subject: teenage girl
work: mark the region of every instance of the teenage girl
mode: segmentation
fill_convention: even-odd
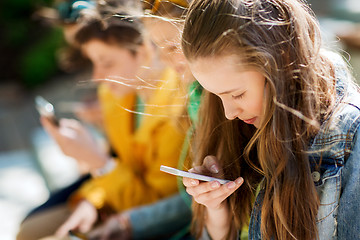
[[[194,201],[194,229],[198,237],[217,239],[235,239],[251,215],[249,230],[249,239],[358,239],[360,227],[360,199],[357,194],[360,190],[360,134],[360,90],[354,83],[345,63],[335,54],[323,50],[318,23],[308,6],[302,0],[197,0],[191,5],[186,19],[182,39],[183,50],[194,76],[207,91],[200,113],[200,120],[197,131],[196,166],[192,171],[232,180],[223,186],[216,182],[200,182],[194,179],[184,178],[183,182]]]

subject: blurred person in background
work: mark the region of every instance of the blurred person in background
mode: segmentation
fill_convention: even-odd
[[[180,182],[180,193],[172,197],[136,210],[132,210],[112,216],[102,225],[90,232],[89,236],[94,237],[101,237],[101,239],[110,239],[111,234],[119,239],[193,239],[189,230],[191,211],[191,199]],[[198,110],[200,103],[202,88],[194,78],[188,68],[186,60],[180,47],[180,43],[182,24],[189,2],[185,0],[179,0],[153,1],[145,0],[142,1],[145,12],[143,18],[147,32],[152,40],[158,48],[160,53],[160,57],[163,63],[176,70],[181,77],[182,83],[188,90],[188,102],[187,109],[191,120],[192,126],[188,131],[186,140],[183,146],[183,153],[189,153],[191,146],[191,138],[196,126],[198,115]],[[128,216],[130,232],[126,237],[121,233],[126,232],[126,228],[117,220]],[[179,159],[179,168],[187,168],[188,166],[182,164],[185,160]],[[177,226],[185,226],[180,228]]]
[[[154,47],[144,37],[141,21],[132,17],[126,12],[137,8],[137,1],[100,1],[95,7],[85,8],[76,22],[76,28],[71,39],[93,63],[93,79],[115,78],[100,83],[98,92],[103,114],[105,132],[116,155],[113,159],[99,147],[80,122],[73,119],[60,119],[60,125],[56,126],[46,118],[41,119],[43,126],[56,141],[65,154],[74,158],[88,169],[94,177],[84,183],[64,202],[36,212],[31,215],[22,223],[17,239],[38,239],[55,233],[59,237],[65,237],[70,229],[86,232],[98,221],[110,211],[120,212],[138,206],[154,202],[177,192],[176,177],[160,172],[160,165],[176,167],[188,124],[187,117],[184,117],[184,93],[181,89],[177,75],[173,70],[159,68]],[[127,220],[121,220],[125,225]]]

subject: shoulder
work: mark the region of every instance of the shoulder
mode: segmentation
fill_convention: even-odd
[[[337,96],[338,101],[340,101],[348,91],[353,91],[356,86],[354,79],[349,67],[349,64],[339,53],[331,51],[323,50],[321,52],[321,56],[325,58],[332,64],[332,68],[334,72],[335,83]]]
[[[322,57],[328,59],[334,72],[334,76],[336,91],[336,99],[335,104],[330,115],[322,124],[319,131],[310,143],[310,151],[315,152],[313,155],[318,156],[326,156],[330,158],[342,163],[348,150],[348,145],[352,143],[356,132],[359,127],[360,107],[360,93],[357,86],[354,82],[353,78],[349,70],[348,65],[344,60],[342,56],[335,52],[323,50],[321,52]]]
[[[360,90],[354,81],[352,76],[348,69],[348,65],[339,54],[329,51],[323,51],[322,54],[332,62],[334,68],[337,99],[331,114],[322,124],[318,133],[313,140],[314,144],[331,145],[340,141],[352,141],[360,125]]]
[[[315,152],[313,155],[326,156],[335,160],[339,163],[344,163],[346,156],[351,153],[355,143],[355,138],[358,133],[360,126],[360,93],[354,92],[343,98],[341,102],[337,104],[332,115],[322,124],[318,133],[312,140],[310,146],[310,151]]]

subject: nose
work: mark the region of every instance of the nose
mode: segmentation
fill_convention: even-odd
[[[225,117],[230,120],[232,120],[236,118],[241,112],[242,111],[233,101],[224,99],[222,97],[223,108],[224,106]]]

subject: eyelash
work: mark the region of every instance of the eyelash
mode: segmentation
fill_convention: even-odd
[[[232,96],[232,98],[236,100],[241,99],[244,95],[244,93],[241,94],[236,96]]]

